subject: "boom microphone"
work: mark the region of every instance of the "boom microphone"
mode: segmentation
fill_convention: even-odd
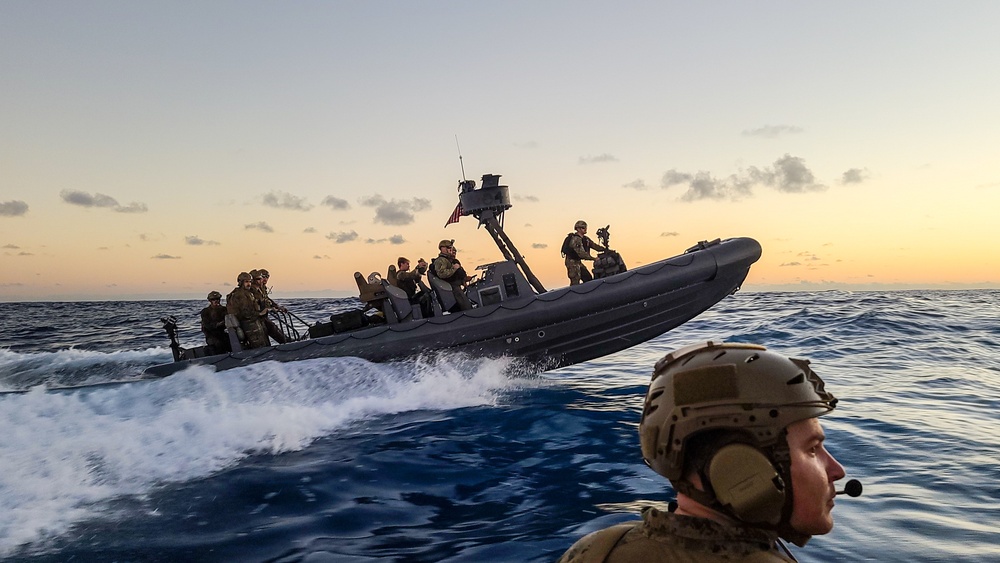
[[[846,494],[851,497],[859,497],[862,493],[863,487],[859,480],[852,479],[845,483],[845,487],[844,490],[838,491],[837,490],[836,495]]]

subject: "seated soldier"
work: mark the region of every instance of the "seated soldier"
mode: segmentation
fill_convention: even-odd
[[[232,351],[226,331],[225,318],[228,310],[221,303],[222,295],[217,291],[211,291],[207,297],[210,305],[201,310],[201,329],[204,334],[209,355],[214,355]]]
[[[460,262],[456,257],[457,252],[454,246],[454,240],[445,239],[440,241],[439,246],[440,253],[433,263],[434,275],[451,285],[456,302],[453,312],[472,309],[472,305],[464,290],[466,284],[473,279],[467,275]]]
[[[428,264],[423,258],[418,259],[417,266],[414,270],[410,270],[410,261],[404,257],[399,257],[397,261],[397,271],[396,276],[397,286],[406,293],[410,303],[420,305],[421,315],[425,318],[432,316],[432,306],[430,293],[421,280],[422,275],[427,272]]]

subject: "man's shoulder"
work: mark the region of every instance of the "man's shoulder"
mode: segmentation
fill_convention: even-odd
[[[590,533],[579,540],[559,559],[557,563],[603,563],[619,542],[627,533],[641,525],[641,521],[620,524]]]

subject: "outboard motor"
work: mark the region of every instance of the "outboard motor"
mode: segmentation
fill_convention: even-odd
[[[594,279],[602,278],[617,274],[626,272],[627,268],[621,256],[618,252],[611,249],[609,245],[610,235],[609,229],[611,225],[598,229],[596,234],[600,241],[601,245],[609,250],[599,253],[595,260],[592,270]]]

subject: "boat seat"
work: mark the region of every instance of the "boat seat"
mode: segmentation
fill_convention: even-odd
[[[381,281],[381,278],[377,272],[373,272],[367,279],[359,272],[355,272],[354,277],[359,289],[359,300],[365,305],[364,309],[376,308],[382,311],[384,301],[389,297]]]
[[[423,318],[419,307],[411,304],[405,291],[392,285],[386,278],[382,283],[388,297],[385,302],[384,312],[387,320],[390,324],[410,320],[415,320]]]
[[[427,269],[427,276],[428,284],[431,290],[433,298],[432,301],[435,306],[435,315],[439,315],[443,311],[450,311],[457,306],[457,301],[454,296],[451,284],[437,277],[433,272],[433,266]],[[442,311],[437,311],[439,306]]]
[[[398,288],[397,269],[395,265],[390,264],[387,271],[387,275],[385,279],[392,286]]]

